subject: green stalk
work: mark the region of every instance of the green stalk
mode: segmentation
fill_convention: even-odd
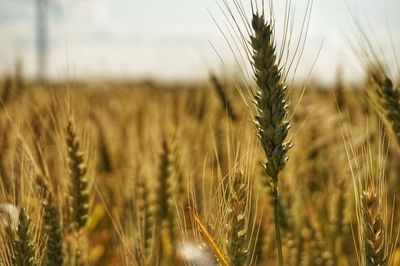
[[[282,244],[280,229],[279,207],[280,203],[279,202],[279,194],[277,188],[273,194],[274,215],[274,220],[276,237],[278,253],[279,266],[283,266]]]

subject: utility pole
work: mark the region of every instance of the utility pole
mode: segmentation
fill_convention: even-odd
[[[47,9],[47,0],[36,0],[36,53],[37,59],[37,78],[39,83],[43,84],[46,82],[47,74],[47,68],[48,36],[48,32]]]

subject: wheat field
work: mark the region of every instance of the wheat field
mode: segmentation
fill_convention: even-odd
[[[400,219],[397,200],[400,183],[400,88],[376,55],[365,70],[367,78],[361,83],[349,85],[338,80],[331,88],[316,83],[296,84],[287,81],[274,39],[274,24],[261,12],[254,10],[249,22],[251,33],[247,38],[252,80],[246,81],[212,73],[208,80],[171,84],[152,82],[96,81],[39,83],[28,81],[19,75],[3,78],[0,93],[0,265],[211,265],[369,265],[400,265],[400,251],[397,242]]]

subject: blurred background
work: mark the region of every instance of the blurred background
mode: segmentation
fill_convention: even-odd
[[[25,77],[35,78],[39,75],[51,79],[157,79],[165,81],[181,81],[206,78],[211,68],[216,68],[223,72],[234,72],[237,67],[231,51],[216,23],[226,32],[227,21],[219,7],[224,2],[217,0],[149,0],[145,1],[133,0],[0,0],[0,73],[4,75],[15,70],[16,61],[21,63]],[[310,73],[313,63],[316,62],[312,77],[328,85],[336,79],[339,70],[346,81],[358,81],[362,76],[363,71],[348,42],[354,37],[359,38],[355,21],[359,22],[368,33],[371,41],[378,42],[382,53],[390,59],[400,43],[400,18],[397,13],[400,8],[400,0],[346,0],[334,1],[320,0],[314,2],[304,53],[296,77],[303,80]],[[305,9],[307,0],[297,0],[292,3],[296,20],[294,32],[299,32]],[[283,8],[277,7],[276,15],[278,19],[283,17]],[[251,9],[248,1],[242,1],[247,11]]]

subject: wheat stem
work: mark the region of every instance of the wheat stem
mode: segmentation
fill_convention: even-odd
[[[192,213],[192,217],[193,217],[203,236],[206,240],[214,252],[219,261],[221,265],[225,266],[229,266],[228,260],[227,260],[218,246],[214,240],[211,235],[208,231],[206,227],[198,216],[193,212]]]

